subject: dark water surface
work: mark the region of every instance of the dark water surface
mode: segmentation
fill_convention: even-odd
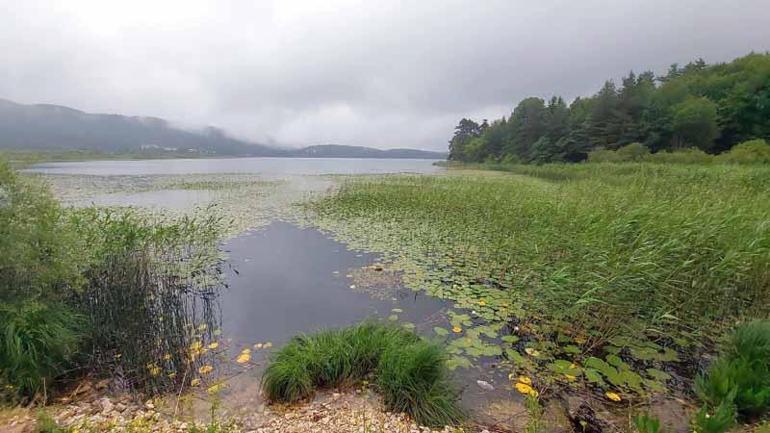
[[[284,222],[273,222],[264,229],[235,238],[225,245],[233,269],[228,272],[229,289],[222,295],[223,329],[225,336],[244,343],[271,342],[277,345],[302,332],[307,333],[327,328],[344,327],[368,318],[387,318],[395,307],[403,309],[398,315],[400,320],[416,323],[435,317],[447,306],[445,302],[405,288],[394,288],[389,299],[378,299],[350,288],[351,279],[347,277],[351,270],[376,263],[376,256],[352,252],[314,229],[303,229]]]
[[[225,392],[225,400],[231,408],[248,412],[265,406],[259,395],[259,381],[270,352],[298,333],[309,333],[323,329],[344,327],[366,319],[390,321],[395,313],[399,317],[394,323],[413,323],[417,333],[430,337],[434,326],[450,327],[445,312],[452,307],[451,303],[394,284],[374,296],[350,288],[354,281],[348,275],[357,269],[377,263],[377,256],[347,250],[344,245],[330,239],[316,229],[304,229],[284,222],[274,222],[263,229],[245,234],[229,241],[225,245],[232,268],[227,273],[229,288],[221,296],[223,337],[228,341],[230,360],[244,348],[252,348],[251,370],[239,373],[237,366]],[[478,419],[489,419],[487,408],[503,404],[505,415],[510,416],[522,409],[519,397],[511,393],[505,374],[494,368],[494,359],[487,359],[468,369],[455,370],[455,379],[463,391],[463,405],[475,412]],[[497,388],[493,391],[480,388],[476,380],[484,380]],[[255,349],[254,344],[270,342],[273,349]]]

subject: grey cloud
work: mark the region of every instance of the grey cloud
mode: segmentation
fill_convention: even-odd
[[[84,110],[157,116],[188,125],[214,124],[242,138],[295,145],[329,142],[387,147],[443,148],[456,121],[463,116],[495,118],[507,114],[521,97],[559,94],[569,98],[594,92],[606,78],[618,78],[632,69],[663,71],[672,62],[684,63],[700,56],[710,62],[725,61],[751,51],[770,50],[770,11],[765,0],[594,1],[428,0],[417,2],[345,0],[333,1],[215,1],[211,0],[107,2],[103,1],[0,0],[0,52],[4,53],[0,73],[0,96],[25,103],[46,102],[67,105]]]

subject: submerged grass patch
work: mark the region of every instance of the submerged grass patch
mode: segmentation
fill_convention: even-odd
[[[481,356],[498,356],[517,370],[539,371],[543,381],[558,381],[570,386],[580,380],[624,396],[662,390],[674,374],[694,375],[685,365],[678,365],[734,319],[767,316],[770,301],[770,167],[694,166],[643,164],[588,164],[510,167],[514,174],[481,175],[462,173],[446,176],[391,176],[347,181],[336,194],[314,203],[317,224],[354,248],[385,253],[392,266],[404,271],[409,286],[453,301],[468,312],[453,315],[450,348],[456,366]]]
[[[310,397],[316,388],[349,385],[362,381],[372,375],[385,403],[389,410],[407,413],[422,425],[439,426],[457,424],[464,416],[457,403],[459,395],[451,384],[445,364],[446,353],[438,346],[421,339],[414,334],[401,328],[389,327],[372,323],[365,323],[345,329],[325,331],[311,335],[302,335],[294,338],[275,354],[262,379],[263,389],[271,401],[294,402]]]

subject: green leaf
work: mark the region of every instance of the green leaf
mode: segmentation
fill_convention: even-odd
[[[434,327],[433,330],[438,336],[446,336],[450,333],[449,332],[447,329],[440,327]]]

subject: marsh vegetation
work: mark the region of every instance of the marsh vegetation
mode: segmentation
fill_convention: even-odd
[[[64,209],[54,200],[43,183],[36,179],[15,174],[6,163],[0,163],[0,240],[3,252],[0,262],[2,307],[0,314],[0,379],[3,397],[11,401],[45,401],[59,385],[86,373],[119,377],[126,388],[157,392],[174,389],[195,379],[199,367],[205,358],[202,353],[192,353],[190,347],[207,344],[218,324],[217,294],[223,283],[219,277],[221,260],[216,244],[223,228],[218,217],[189,217],[171,220],[152,219],[129,210],[117,211],[102,209]]]
[[[93,194],[201,190],[218,194],[213,206],[162,212],[133,207],[61,207],[37,178],[17,175],[5,165],[2,192],[3,247],[13,253],[2,257],[4,307],[0,313],[5,332],[3,362],[4,397],[12,401],[41,400],[86,371],[114,376],[127,388],[156,394],[191,386],[220,390],[218,358],[231,358],[241,371],[253,364],[253,350],[271,361],[262,380],[265,396],[276,402],[306,401],[321,388],[370,387],[378,392],[388,410],[403,411],[427,426],[459,422],[468,412],[460,408],[459,384],[477,387],[475,380],[493,368],[495,393],[519,394],[533,431],[547,427],[547,402],[571,394],[602,401],[608,409],[622,411],[631,404],[642,428],[652,429],[657,421],[645,414],[645,403],[654,396],[694,401],[701,409],[691,414],[698,431],[721,431],[737,422],[754,422],[766,413],[768,384],[762,348],[767,337],[766,321],[740,327],[728,338],[736,323],[768,318],[770,261],[770,172],[767,166],[720,161],[662,164],[643,162],[598,162],[575,165],[519,165],[487,163],[434,175],[351,176],[285,180],[246,175],[48,176],[59,196],[74,204]],[[279,266],[294,250],[268,246],[272,236],[294,232],[291,243],[308,237],[296,228],[267,229],[223,245],[246,264],[255,250],[248,239],[262,239],[275,262],[264,260],[280,280],[281,272],[296,274],[301,284],[329,275],[318,287],[350,287],[349,297],[370,295],[362,273],[370,272],[390,292],[376,305],[389,303],[394,284],[442,299],[439,320],[420,322],[405,303],[383,308],[383,325],[372,323],[297,337],[281,346],[281,327],[253,324],[276,335],[245,333],[247,341],[228,343],[222,334],[218,295],[225,282],[221,239],[276,219],[318,228],[346,244],[353,262],[371,263],[363,252],[377,253],[375,266],[346,270],[336,251],[343,246],[329,242],[324,267],[300,261]],[[260,343],[274,339],[280,350],[271,358]]]
[[[641,163],[526,166],[506,166],[507,173],[461,171],[445,176],[406,176],[349,180],[335,194],[312,205],[321,226],[356,248],[384,252],[392,266],[407,272],[411,287],[454,302],[464,313],[451,315],[452,329],[435,329],[436,337],[445,338],[452,366],[469,366],[482,357],[495,357],[515,376],[533,377],[534,388],[550,392],[586,390],[601,396],[608,402],[638,400],[661,392],[688,396],[694,379],[702,368],[701,355],[715,350],[715,341],[737,321],[767,317],[770,298],[770,176],[767,166],[692,166]]]

